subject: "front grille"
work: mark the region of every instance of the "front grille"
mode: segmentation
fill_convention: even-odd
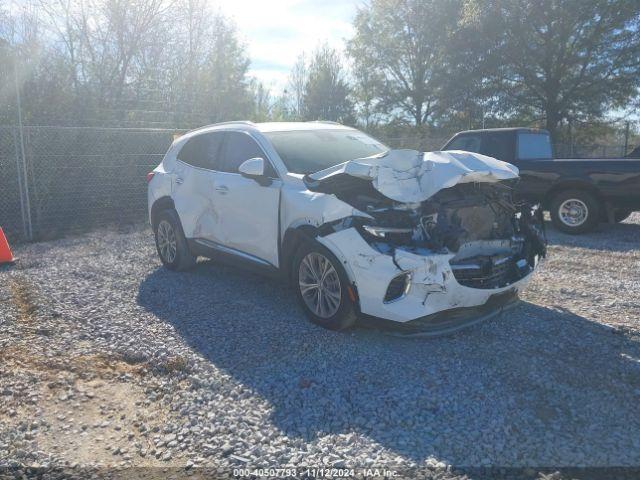
[[[410,281],[409,274],[402,274],[393,278],[389,284],[384,298],[384,302],[387,303],[397,300],[404,296],[405,293]]]
[[[479,256],[450,263],[454,275],[459,284],[472,288],[483,289],[492,289],[506,286],[515,280],[517,273],[517,269],[515,261],[513,257],[501,257]]]

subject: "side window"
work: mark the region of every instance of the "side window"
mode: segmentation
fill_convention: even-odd
[[[273,178],[277,178],[277,174],[266,157],[265,154],[253,138],[247,134],[239,132],[227,132],[221,157],[222,161],[219,170],[225,172],[234,173],[238,173],[239,166],[246,160],[259,157],[265,160],[265,170],[266,175]]]
[[[515,149],[514,140],[514,136],[509,132],[499,132],[495,133],[488,133],[484,135],[480,153],[500,160],[509,162],[513,160],[513,153]]]
[[[197,167],[215,170],[218,168],[218,162],[220,149],[224,136],[224,132],[215,132],[196,136],[187,141],[180,151],[177,156],[178,159],[190,165]]]
[[[549,135],[540,133],[520,133],[518,136],[518,158],[523,160],[538,159],[551,159],[553,155],[552,154],[551,144]]]
[[[480,147],[481,143],[479,135],[461,135],[453,140],[447,147],[447,150],[461,150],[476,153],[480,153]]]

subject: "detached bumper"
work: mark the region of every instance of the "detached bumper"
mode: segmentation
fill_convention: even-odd
[[[502,288],[484,289],[466,287],[457,282],[449,263],[454,254],[441,254],[419,255],[398,248],[393,256],[381,253],[370,246],[353,227],[317,239],[341,260],[350,278],[357,287],[362,314],[406,324],[420,322],[434,326],[439,325],[438,331],[462,328],[473,322],[473,316],[482,319],[500,312],[504,306],[516,301],[518,292],[529,282],[531,274]],[[384,301],[390,282],[402,272],[410,273],[410,283],[406,292],[398,298],[388,302]],[[442,312],[442,317],[434,316]]]

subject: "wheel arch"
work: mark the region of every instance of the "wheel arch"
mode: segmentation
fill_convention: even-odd
[[[595,196],[596,199],[602,204],[604,200],[602,194],[596,186],[584,180],[576,179],[570,179],[558,183],[550,188],[545,196],[544,205],[545,209],[549,209],[554,197],[563,191],[570,190],[581,190],[589,193]]]
[[[159,213],[165,210],[175,210],[175,206],[174,202],[172,198],[168,196],[164,196],[159,198],[153,203],[150,214],[150,221],[153,228],[155,227]]]
[[[280,253],[280,259],[279,264],[284,277],[287,281],[291,281],[291,271],[294,254],[305,240],[312,240],[316,238],[318,234],[318,228],[312,225],[305,224],[295,227],[290,227],[285,231],[282,242]]]

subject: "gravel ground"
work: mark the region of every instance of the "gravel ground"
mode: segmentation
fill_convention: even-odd
[[[455,468],[486,466],[541,468],[571,466],[640,466],[640,213],[621,224],[601,227],[597,233],[573,238],[550,230],[550,255],[514,311],[451,336],[437,339],[401,339],[362,327],[345,334],[326,331],[307,322],[292,293],[277,282],[204,260],[190,273],[174,273],[160,267],[148,228],[95,232],[82,236],[17,248],[18,263],[0,273],[0,466],[141,467],[174,467],[187,473],[200,466],[221,477],[235,467],[334,466],[339,467],[420,468],[423,476],[455,478]]]

